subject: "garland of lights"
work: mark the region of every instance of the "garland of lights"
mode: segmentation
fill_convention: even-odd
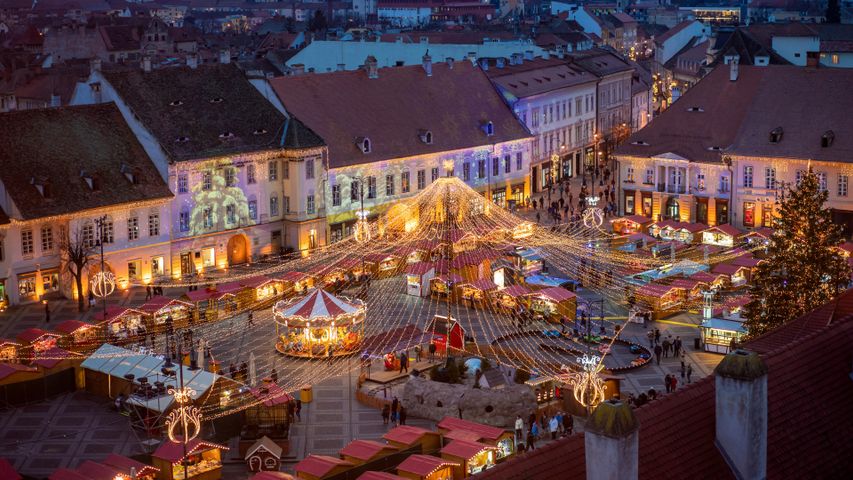
[[[198,408],[190,405],[192,396],[197,392],[187,386],[181,389],[169,389],[168,393],[174,396],[174,399],[179,407],[169,413],[165,422],[167,433],[169,440],[175,443],[182,443],[186,444],[198,437],[201,429],[202,414]]]
[[[582,370],[574,374],[569,367],[563,366],[563,377],[568,384],[572,386],[573,390],[573,395],[576,401],[585,408],[593,408],[604,400],[606,387],[603,380],[598,375],[604,368],[601,362],[601,358],[597,356],[589,356],[585,353],[582,357],[578,357],[577,361],[581,366]]]
[[[116,279],[114,273],[107,271],[99,271],[94,274],[91,280],[91,290],[94,295],[99,298],[107,297],[115,291],[116,285]]]

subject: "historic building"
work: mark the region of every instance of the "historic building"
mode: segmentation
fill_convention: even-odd
[[[100,267],[98,239],[102,238],[107,269],[116,275],[120,288],[129,281],[148,282],[166,273],[170,256],[169,231],[170,202],[173,194],[114,104],[19,111],[0,115],[0,197],[0,297],[14,304],[48,299],[53,294],[76,295],[76,282],[67,270],[69,244],[90,259],[82,279],[83,295],[88,293],[90,275]]]
[[[425,54],[422,65],[379,69],[375,58],[367,57],[364,69],[323,74],[305,74],[271,79],[271,84],[286,111],[299,118],[328,144],[328,162],[322,171],[319,164],[299,178],[292,197],[317,211],[324,204],[330,239],[333,243],[349,235],[362,205],[373,217],[392,207],[395,201],[415,194],[448,171],[503,206],[523,201],[529,193],[527,181],[531,156],[531,137],[496,92],[481,69],[469,61],[433,63]]]
[[[853,131],[853,118],[849,114],[849,104],[839,100],[847,97],[853,77],[849,70],[787,66],[740,66],[734,57],[708,75],[645,128],[635,133],[615,152],[619,163],[620,213],[639,214],[655,219],[669,218],[712,225],[726,223],[745,228],[755,228],[769,225],[781,187],[794,185],[810,167],[818,174],[829,195],[828,204],[833,209],[835,220],[843,224],[849,234],[853,225],[853,204],[849,192],[851,170],[849,160],[853,155],[853,145],[845,132]]]
[[[112,71],[95,68],[86,82],[77,86],[74,103],[95,103],[114,102],[175,195],[169,215],[173,249],[165,270],[174,277],[252,261],[255,257],[277,253],[283,248],[308,248],[308,232],[301,238],[286,227],[289,215],[298,212],[292,221],[307,222],[317,217],[321,204],[309,209],[291,201],[287,191],[291,176],[305,164],[312,164],[321,172],[325,153],[322,141],[295,119],[286,117],[259,93],[226,56],[219,65],[197,66],[191,57],[188,66],[154,69],[143,59],[142,68]]]

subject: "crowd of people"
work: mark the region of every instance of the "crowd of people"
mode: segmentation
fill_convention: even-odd
[[[525,207],[534,209],[537,223],[542,223],[542,212],[547,213],[546,221],[550,220],[554,225],[565,222],[579,222],[584,211],[589,205],[588,198],[596,193],[595,180],[592,181],[592,187],[588,185],[586,178],[583,179],[581,188],[576,203],[569,177],[547,185],[538,199],[527,197],[525,201]],[[608,167],[603,169],[597,168],[590,173],[594,173],[593,179],[598,179],[597,194],[599,206],[603,211],[605,217],[617,214],[615,177],[611,179],[611,172]]]
[[[526,423],[520,415],[516,418],[514,427],[515,431],[516,443],[518,452],[522,452],[528,450],[535,450],[537,441],[543,441],[548,439],[555,440],[559,437],[563,437],[573,434],[574,422],[572,415],[561,411],[551,415],[543,414],[537,417],[536,413],[531,413],[528,418]]]
[[[395,396],[390,404],[386,403],[383,407],[381,413],[383,420],[383,424],[387,426],[393,424],[394,426],[405,425],[407,413],[405,409],[397,397]]]

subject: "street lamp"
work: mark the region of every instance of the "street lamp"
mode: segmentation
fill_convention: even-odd
[[[104,321],[107,319],[107,314],[106,297],[114,291],[115,287],[115,278],[112,273],[105,272],[104,244],[105,238],[105,229],[108,216],[104,215],[94,220],[97,227],[98,235],[97,243],[100,251],[100,270],[92,279],[90,287],[94,296],[102,298]]]

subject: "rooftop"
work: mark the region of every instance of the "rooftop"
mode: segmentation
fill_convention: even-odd
[[[587,83],[593,83],[597,81],[597,77],[576,65],[571,65],[571,60],[559,59],[544,59],[538,58],[532,61],[526,61],[521,64],[507,65],[502,68],[489,68],[486,74],[499,89],[509,93],[517,98],[521,98]]]

